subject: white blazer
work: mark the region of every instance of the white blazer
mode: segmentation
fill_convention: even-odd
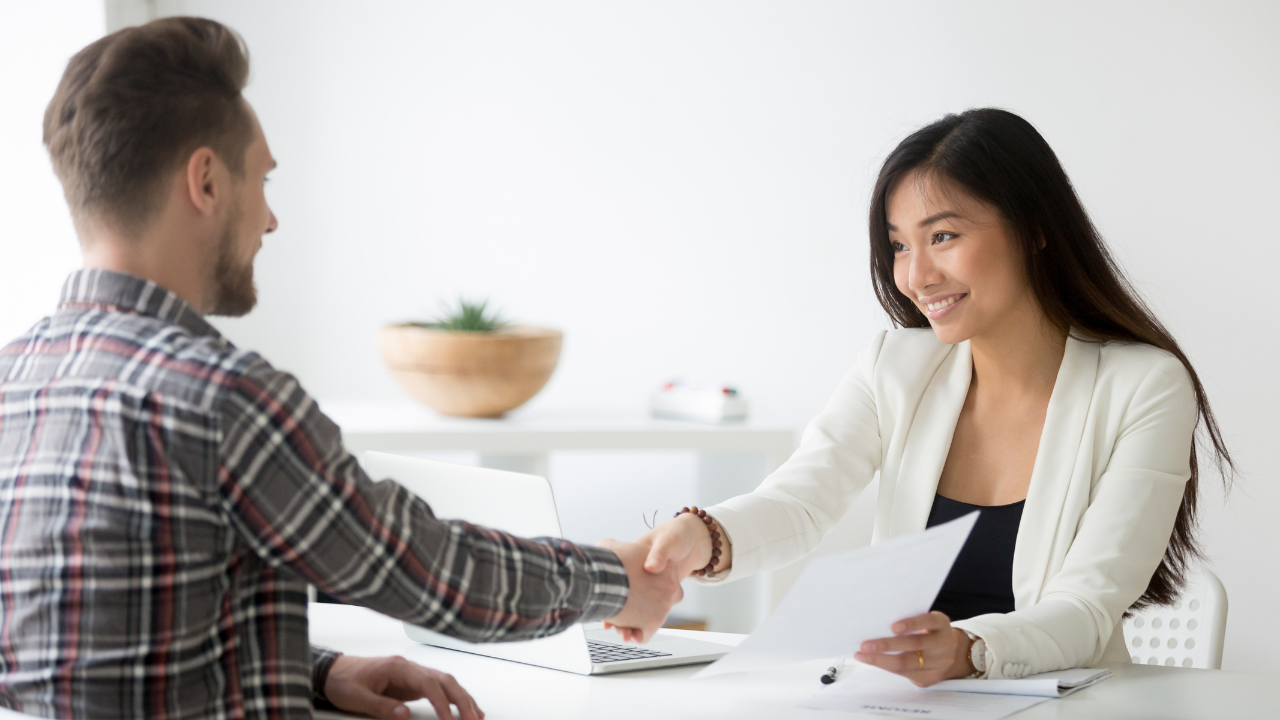
[[[1145,344],[1068,340],[1049,404],[1018,533],[1012,575],[1016,611],[1008,614],[987,614],[953,624],[985,639],[990,652],[988,678],[1015,678],[1046,671],[1130,660],[1119,625],[1126,609],[1140,597],[1165,553],[1189,473],[1189,453],[1198,416],[1193,387],[1184,367],[1173,355]],[[856,367],[844,377],[824,411],[810,423],[795,454],[754,491],[708,508],[732,541],[733,565],[715,581],[728,580],[787,565],[814,549],[879,471],[880,483],[872,542],[924,531],[972,373],[970,344],[943,345],[930,329],[904,329],[879,334]]]

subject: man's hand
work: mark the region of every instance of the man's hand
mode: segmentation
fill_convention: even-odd
[[[471,697],[451,675],[424,667],[400,657],[367,658],[339,655],[331,666],[325,683],[324,694],[337,709],[385,720],[406,720],[411,713],[404,701],[428,699],[440,719],[449,720],[454,718],[449,704],[457,706],[462,720],[483,720],[484,716]]]
[[[629,589],[626,602],[621,612],[605,622],[606,627],[616,628],[624,640],[632,640],[644,643],[660,628],[672,606],[683,598],[683,590],[680,584],[683,577],[673,565],[658,573],[645,571],[644,564],[650,548],[646,544],[622,543],[612,540],[602,540],[599,545],[615,553],[624,565],[628,577]]]

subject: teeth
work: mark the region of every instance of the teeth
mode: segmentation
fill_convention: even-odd
[[[926,304],[928,310],[935,311],[949,306],[955,303],[958,299],[958,297],[952,297],[936,303],[930,303]]]

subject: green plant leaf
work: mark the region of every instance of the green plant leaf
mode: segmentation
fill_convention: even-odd
[[[413,326],[461,332],[493,333],[503,329],[509,323],[496,313],[487,314],[488,300],[476,302],[460,297],[455,307],[445,305],[439,318],[430,322],[411,322],[406,324]]]

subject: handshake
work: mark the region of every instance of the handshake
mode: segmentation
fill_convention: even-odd
[[[601,541],[599,545],[615,553],[624,566],[629,582],[628,596],[622,611],[605,622],[605,627],[616,629],[624,641],[647,642],[662,625],[672,606],[684,599],[681,581],[707,565],[712,557],[713,543],[710,530],[699,517],[691,513],[683,513],[630,542],[619,542],[611,539]],[[731,547],[726,537],[722,537],[717,571],[727,570],[731,564]]]

